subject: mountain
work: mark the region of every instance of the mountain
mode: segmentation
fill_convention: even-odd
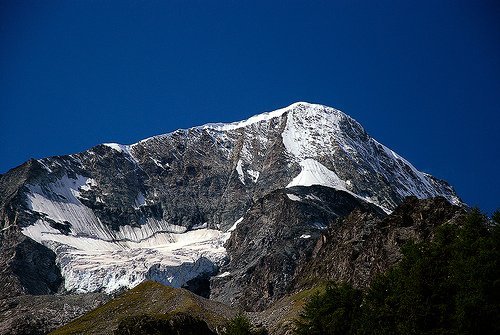
[[[241,122],[226,124],[209,124],[149,138],[131,145],[102,144],[80,153],[28,161],[0,176],[0,292],[2,297],[23,294],[48,294],[58,292],[114,292],[136,286],[147,278],[175,287],[187,287],[196,292],[232,304],[250,305],[252,298],[245,293],[259,280],[258,287],[267,286],[263,297],[254,297],[255,309],[262,309],[285,293],[302,263],[310,257],[321,235],[337,218],[346,216],[357,207],[368,210],[378,217],[387,215],[408,196],[423,198],[440,196],[457,205],[463,205],[449,184],[418,170],[402,157],[370,137],[359,123],[340,111],[326,106],[299,102],[282,109],[258,115]],[[267,261],[258,255],[268,255]],[[279,270],[272,267],[281,263]]]

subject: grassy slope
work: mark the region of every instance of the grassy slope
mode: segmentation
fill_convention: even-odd
[[[116,298],[88,313],[68,324],[50,333],[51,335],[74,334],[112,334],[122,319],[129,316],[135,316],[144,314],[159,315],[174,312],[185,312],[205,320],[209,325],[213,329],[224,324],[227,319],[234,317],[236,311],[222,304],[202,298],[184,289],[176,289],[153,282],[145,282],[134,288],[120,295]]]
[[[318,283],[315,287],[298,292],[284,297],[276,302],[264,311],[255,313],[249,313],[250,318],[254,324],[261,324],[266,327],[270,334],[276,335],[289,334],[292,329],[294,329],[294,322],[299,316],[307,300],[314,294],[318,292],[323,292],[326,286],[326,282],[324,283]]]

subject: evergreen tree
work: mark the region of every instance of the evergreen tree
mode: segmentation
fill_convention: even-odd
[[[239,313],[237,316],[230,320],[227,326],[226,330],[224,334],[227,335],[267,335],[267,332],[265,328],[254,328],[248,318],[243,313]]]
[[[500,332],[498,317],[499,313],[500,254],[499,225],[489,225],[487,218],[476,209],[470,212],[460,226],[446,224],[439,227],[436,231],[435,238],[430,242],[409,244],[403,250],[403,258],[400,264],[375,279],[368,291],[364,300],[361,332],[387,334],[391,333],[418,334],[491,334]]]
[[[495,212],[491,220],[474,208],[459,225],[445,224],[437,228],[433,240],[429,242],[409,243],[402,249],[403,257],[401,263],[376,277],[364,295],[359,291],[346,284],[329,285],[324,293],[314,295],[306,304],[296,327],[296,334],[500,334],[500,211]]]
[[[359,313],[362,297],[361,291],[356,289],[346,283],[338,284],[333,283],[328,285],[324,293],[318,293],[312,296],[305,306],[300,318],[296,323],[296,333],[302,335],[311,334],[309,335],[320,334],[353,334],[355,331],[356,318]]]

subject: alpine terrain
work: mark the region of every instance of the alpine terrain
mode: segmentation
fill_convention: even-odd
[[[174,288],[185,288],[197,294],[223,304],[261,313],[276,306],[292,292],[307,286],[307,282],[325,279],[342,279],[361,287],[368,285],[372,276],[398,261],[400,245],[411,238],[426,239],[432,236],[431,218],[436,222],[446,222],[463,213],[463,204],[449,184],[417,169],[401,156],[369,136],[360,124],[339,110],[322,105],[299,102],[285,108],[257,115],[240,122],[224,124],[208,124],[152,137],[131,145],[111,143],[101,144],[80,153],[28,161],[0,176],[0,299],[17,302],[0,309],[0,314],[13,313],[23,295],[53,295],[62,299],[80,294],[98,294],[103,303],[108,295],[133,288],[148,279]],[[90,302],[74,303],[84,309],[67,317],[66,322],[95,306]],[[395,218],[403,218],[407,225],[392,224]],[[46,330],[60,326],[44,320]],[[323,263],[334,258],[335,264]]]

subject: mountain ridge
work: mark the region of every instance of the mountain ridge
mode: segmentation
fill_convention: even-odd
[[[364,202],[374,204],[388,213],[409,194],[420,197],[445,196],[451,202],[462,204],[450,185],[417,170],[407,161],[369,136],[360,124],[342,112],[327,106],[298,102],[282,109],[254,116],[242,121],[228,124],[208,124],[151,137],[130,145],[111,143],[98,145],[80,153],[32,160],[0,177],[2,192],[2,240],[10,240],[14,246],[26,237],[33,243],[37,242],[53,253],[61,274],[53,273],[49,277],[63,277],[65,290],[75,292],[112,291],[125,287],[132,287],[147,278],[179,287],[198,277],[216,273],[228,260],[224,245],[231,235],[230,228],[241,222],[250,208],[261,199],[274,191],[281,190],[292,200],[303,201],[292,189],[298,187],[325,186],[339,192],[346,192]],[[11,225],[18,235],[5,234]],[[317,197],[314,192],[307,196]]]

